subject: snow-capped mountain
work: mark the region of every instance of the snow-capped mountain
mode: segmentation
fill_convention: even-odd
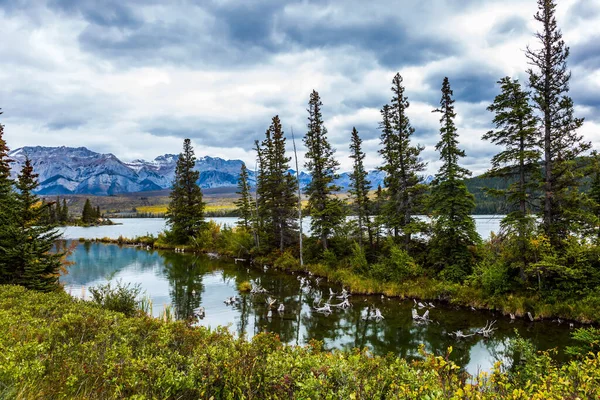
[[[105,195],[166,189],[170,187],[173,180],[178,155],[168,154],[158,157],[151,161],[137,160],[125,164],[112,154],[102,154],[91,151],[86,148],[54,147],[44,147],[38,146],[19,148],[9,153],[9,158],[13,160],[11,174],[15,178],[27,158],[31,160],[34,170],[38,175],[39,186],[38,193],[46,195],[63,194],[84,194]],[[196,160],[196,168],[200,173],[199,184],[204,188],[211,188],[236,186],[239,172],[242,164],[241,160],[226,160],[206,156]],[[251,180],[254,184],[254,174],[250,170]]]
[[[31,160],[40,185],[37,193],[45,195],[82,194],[107,195],[168,189],[173,181],[178,154],[167,154],[157,157],[153,161],[138,160],[123,162],[112,154],[103,154],[94,152],[84,147],[75,148],[67,147],[44,147],[38,146],[19,148],[9,153],[9,158],[13,160],[12,167],[12,175],[14,179],[27,158]],[[242,160],[225,160],[220,158],[205,156],[197,159],[195,169],[201,173],[198,182],[202,188],[236,187]],[[374,170],[367,174],[373,188],[383,184],[384,173]],[[349,188],[350,172],[341,173],[336,183],[344,192]],[[311,176],[305,172],[300,172],[300,182],[303,189],[311,180]],[[249,184],[255,186],[255,172],[249,169]],[[294,170],[289,171],[295,175]]]

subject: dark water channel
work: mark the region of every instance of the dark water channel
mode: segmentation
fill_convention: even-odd
[[[199,305],[205,308],[206,316],[199,324],[212,327],[226,326],[237,335],[250,337],[259,332],[266,331],[277,333],[284,343],[303,345],[314,339],[322,341],[327,349],[367,348],[375,354],[383,355],[390,352],[399,356],[408,357],[417,355],[419,345],[424,344],[427,351],[443,355],[449,346],[453,346],[452,359],[471,373],[490,369],[494,362],[502,358],[509,339],[518,331],[521,336],[531,339],[539,349],[559,348],[558,358],[563,359],[561,348],[570,343],[570,329],[567,323],[513,321],[503,315],[434,303],[435,308],[427,307],[432,323],[418,324],[412,318],[413,301],[375,296],[350,296],[350,309],[334,309],[331,314],[325,315],[315,311],[313,304],[317,296],[322,293],[322,304],[328,300],[330,288],[339,294],[341,287],[307,276],[300,276],[250,266],[244,263],[211,259],[205,256],[144,250],[136,248],[92,243],[80,243],[70,258],[75,263],[62,279],[66,290],[75,296],[89,297],[88,287],[120,279],[124,282],[140,283],[147,296],[153,300],[153,315],[159,315],[166,305],[170,305],[178,318],[187,318]],[[448,334],[459,330],[466,333],[483,327],[495,319],[497,329],[489,339],[479,335],[459,340]],[[258,282],[269,294],[240,294],[236,286],[243,281]],[[363,319],[367,307],[380,309],[384,319],[379,321]],[[223,300],[231,296],[240,296],[239,304],[226,305]],[[268,295],[277,300],[269,318]],[[282,301],[285,307],[284,312],[278,313],[277,308]],[[300,278],[306,279],[310,286],[301,285]],[[334,297],[330,303],[337,304],[343,301]],[[417,310],[422,314],[427,308]]]

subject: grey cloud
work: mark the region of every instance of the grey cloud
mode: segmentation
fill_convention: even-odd
[[[156,136],[170,136],[193,139],[198,145],[213,147],[242,147],[247,149],[251,148],[255,139],[262,139],[266,130],[270,123],[270,117],[263,120],[253,121],[246,121],[234,123],[204,119],[193,117],[183,117],[179,118],[167,116],[164,116],[153,119],[140,121],[140,126],[141,130]]]
[[[448,38],[443,39],[436,37],[420,37],[411,35],[406,27],[399,26],[396,20],[389,19],[373,25],[357,26],[337,26],[325,24],[317,24],[308,28],[296,25],[288,26],[284,30],[287,38],[292,42],[308,48],[319,47],[333,47],[345,45],[366,50],[385,67],[396,68],[437,60],[459,51],[459,46]]]
[[[600,35],[589,37],[586,41],[577,44],[571,47],[571,52],[570,63],[573,65],[581,66],[588,69],[596,69],[600,68]]]
[[[516,15],[504,19],[497,22],[490,30],[488,37],[488,41],[493,44],[496,44],[516,36],[518,36],[526,32],[527,32],[527,20],[524,18]]]
[[[132,8],[122,1],[116,0],[91,1],[85,0],[51,0],[47,3],[49,8],[64,12],[70,14],[80,13],[84,19],[90,23],[106,27],[120,27],[120,28],[140,26],[143,22],[141,18],[136,16]]]
[[[62,115],[64,116],[59,116],[46,124],[47,128],[54,131],[58,130],[67,129],[74,129],[79,128],[86,125],[86,121],[78,118],[72,118]]]
[[[435,96],[435,101],[432,93],[428,93],[427,99],[433,104],[438,104],[441,97],[441,89],[442,81],[446,75],[449,79],[451,88],[454,94],[455,101],[471,102],[490,101],[495,97],[496,91],[496,83],[502,75],[502,71],[495,71],[484,65],[467,65],[453,71],[450,67],[447,71],[440,71],[430,75],[426,79],[430,88],[439,88]]]
[[[600,4],[595,0],[577,0],[573,5],[568,11],[566,21],[571,24],[577,24],[579,20],[588,20],[596,18],[600,15]]]

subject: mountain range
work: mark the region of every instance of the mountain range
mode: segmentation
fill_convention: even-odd
[[[20,148],[9,152],[9,158],[13,160],[11,174],[15,179],[27,157],[31,160],[35,173],[39,175],[38,179],[39,183],[38,194],[45,195],[85,194],[96,195],[109,195],[169,189],[173,180],[178,155],[172,154],[162,155],[151,161],[139,160],[124,162],[112,154],[103,154],[92,151],[84,147],[75,148],[67,147],[45,147],[38,146]],[[200,172],[198,183],[202,188],[217,188],[236,187],[239,174],[243,162],[239,160],[226,160],[216,157],[205,156],[197,159],[195,169]],[[368,178],[374,188],[383,183],[384,174],[380,171],[374,170],[369,172]],[[350,173],[341,173],[336,182],[345,192],[349,189]],[[309,174],[302,171],[299,175],[301,187],[305,187],[312,179]],[[249,182],[253,187],[256,181],[254,171],[249,170]]]

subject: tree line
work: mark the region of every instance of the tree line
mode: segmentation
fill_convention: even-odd
[[[460,147],[454,97],[449,77],[442,79],[439,106],[431,111],[440,116],[439,141],[435,147],[442,165],[430,185],[424,184],[422,175],[428,164],[420,157],[424,147],[414,141],[415,130],[407,114],[410,104],[401,73],[392,78],[390,102],[382,106],[379,127],[381,164],[378,169],[385,172],[384,187],[373,187],[367,178],[360,134],[354,127],[349,133],[352,164],[349,204],[337,195],[338,162],[328,136],[319,93],[313,90],[308,101],[307,129],[303,139],[306,150],[304,167],[313,178],[304,190],[305,208],[311,217],[311,232],[300,249],[298,179],[290,171],[291,157],[286,154],[286,138],[279,116],[274,116],[262,140],[255,140],[257,190],[252,194],[247,167],[243,165],[239,177],[237,206],[239,215],[238,230],[248,233],[252,239],[250,254],[304,258],[313,263],[325,263],[377,274],[384,279],[403,279],[412,275],[423,275],[458,282],[470,280],[494,293],[511,290],[564,291],[580,290],[586,292],[599,283],[597,248],[599,233],[600,169],[597,155],[588,153],[592,145],[577,132],[584,120],[575,116],[574,105],[569,93],[568,50],[556,21],[554,0],[538,0],[538,11],[534,17],[540,26],[535,45],[526,48],[528,81],[525,85],[509,76],[498,79],[499,93],[488,107],[494,129],[484,133],[481,138],[498,146],[498,152],[491,160],[491,167],[481,180],[504,183],[485,190],[486,196],[500,199],[510,212],[501,221],[501,231],[488,242],[481,242],[472,217],[476,199],[466,186],[471,172],[460,163],[466,152]],[[200,188],[189,189],[196,180],[193,175],[193,152],[187,139],[179,161],[168,219],[174,234],[186,244],[204,228]],[[431,217],[425,221],[420,215]]]
[[[0,123],[0,284],[14,284],[41,291],[52,291],[59,288],[58,280],[61,264],[62,252],[50,252],[61,235],[54,224],[47,221],[44,217],[53,203],[43,203],[34,192],[38,185],[37,176],[29,159],[27,158],[15,182],[10,177],[10,160],[8,156],[9,150],[3,137],[5,127]]]

